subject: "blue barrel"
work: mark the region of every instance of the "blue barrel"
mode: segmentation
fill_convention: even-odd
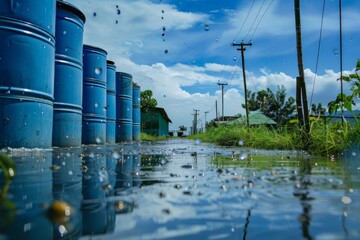
[[[108,60],[107,63],[107,100],[106,115],[107,119],[106,138],[106,143],[110,144],[114,144],[115,142],[116,117],[116,67],[113,61]]]
[[[140,100],[140,86],[139,86],[136,84],[134,84],[133,87],[133,120],[132,124],[133,128],[133,140],[136,141],[140,141],[140,127],[141,119]]]
[[[102,49],[84,44],[83,49],[83,109],[82,132],[82,144],[104,144],[106,141],[106,73],[106,60],[107,52]]]
[[[43,29],[49,33],[54,36],[55,34],[55,18],[56,4],[56,0],[30,0],[32,1],[26,0],[2,0],[0,3],[0,16],[9,18],[16,19],[31,23]]]
[[[132,142],[132,102],[133,88],[132,75],[126,73],[120,72],[116,72],[116,119],[117,123],[116,130],[116,142]]]
[[[49,33],[41,28],[23,21],[0,17],[0,101],[0,148],[5,147],[11,147],[16,148],[20,147],[33,148],[50,148],[52,145],[53,108],[55,41],[54,37]]]
[[[82,64],[83,29],[85,21],[85,17],[82,12],[72,5],[62,1],[57,1],[56,22],[56,39],[55,72],[54,106],[53,129],[53,146],[66,147],[77,147],[81,145],[82,109],[82,88],[83,84],[82,73]]]

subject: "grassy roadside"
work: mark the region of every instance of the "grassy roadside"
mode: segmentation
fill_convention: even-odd
[[[322,120],[316,120],[311,123],[311,129],[308,138],[304,141],[302,137],[302,130],[297,127],[297,125],[291,125],[279,128],[269,128],[265,126],[251,127],[248,130],[245,125],[239,124],[225,125],[208,129],[205,133],[189,136],[189,138],[196,139],[224,146],[241,146],[262,149],[287,150],[301,150],[306,149],[311,153],[318,155],[327,155],[340,153],[351,146],[360,144],[360,122],[352,125],[348,124],[343,125],[340,123],[325,124]]]
[[[169,137],[163,136],[155,136],[151,135],[141,132],[140,137],[142,142],[143,141],[156,141],[165,140]]]

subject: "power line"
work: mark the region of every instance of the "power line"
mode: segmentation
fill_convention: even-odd
[[[325,10],[325,4],[326,0],[323,0],[323,5],[322,12],[321,23],[319,37],[317,53],[316,64],[315,69],[315,73],[312,87],[312,91],[310,101],[310,107],[312,104],[313,96],[315,88],[315,84],[317,75],[318,67],[319,58],[321,45],[322,35],[323,26],[323,22]]]
[[[274,0],[271,0],[271,1],[265,10],[259,21],[256,26],[252,35],[251,36],[250,40],[252,40],[253,37],[261,22],[263,18],[272,4]]]
[[[235,40],[238,36],[242,30],[247,20],[252,9],[255,2],[255,0],[253,0],[252,4],[249,10],[243,23],[241,27],[235,37],[234,40],[235,42]]]
[[[245,40],[251,31],[260,13],[262,8],[263,8],[263,6],[266,0],[263,0],[263,1],[257,14],[248,32],[245,36],[244,38]]]

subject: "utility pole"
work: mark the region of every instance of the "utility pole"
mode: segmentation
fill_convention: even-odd
[[[300,6],[300,0],[294,0],[295,15],[296,33],[297,52],[298,64],[299,75],[296,79],[296,98],[298,117],[300,127],[305,126],[305,131],[306,135],[309,134],[310,130],[309,120],[308,107],[306,91],[305,79],[304,74],[302,54],[302,48],[301,29]]]
[[[197,134],[197,120],[198,112],[199,110],[194,109],[195,113],[192,115],[194,115],[193,126],[193,134]]]
[[[342,102],[342,103],[346,102],[344,101],[343,82],[343,73],[342,75],[343,69],[343,52],[342,33],[342,0],[339,0],[339,24],[340,24],[339,28],[340,34],[339,39],[340,49],[339,53],[340,63],[340,87]],[[341,105],[342,119],[342,123],[344,126],[344,104]]]
[[[217,99],[215,102],[216,115],[216,119],[215,117],[216,120],[216,124],[218,120],[218,110]]]
[[[210,111],[206,111],[204,112],[205,116],[205,124],[204,133],[206,129],[207,120],[206,122],[207,116],[207,115],[209,112]]]
[[[217,83],[220,87],[221,85],[222,93],[222,121],[224,121],[224,85],[228,85],[228,83],[223,83],[219,82]]]
[[[236,49],[240,51],[241,51],[242,63],[243,80],[244,84],[245,100],[245,104],[246,118],[247,128],[249,128],[249,113],[248,108],[247,91],[246,79],[245,68],[245,64],[244,51],[246,50],[245,46],[252,46],[252,42],[251,41],[248,43],[244,43],[243,40],[240,44],[236,44],[234,41],[232,44],[232,46],[236,46],[241,47]]]

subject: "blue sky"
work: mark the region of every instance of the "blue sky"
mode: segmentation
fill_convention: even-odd
[[[246,43],[251,40],[253,45],[246,50],[245,59],[248,89],[254,92],[271,87],[275,92],[278,85],[284,85],[287,89],[288,96],[295,96],[295,79],[298,74],[295,35],[294,8],[292,0],[175,0],[68,0],[87,16],[84,34],[84,43],[94,45],[104,49],[108,52],[108,58],[116,63],[117,70],[130,73],[143,90],[151,89],[158,102],[158,106],[164,108],[172,121],[170,129],[177,130],[180,125],[191,127],[194,109],[199,110],[199,127],[204,125],[205,117],[204,111],[208,111],[207,120],[215,118],[215,102],[218,101],[218,111],[221,112],[221,91],[217,81],[227,82],[224,98],[225,104],[225,115],[233,115],[245,112],[241,105],[244,101],[244,94],[240,52],[230,44],[235,40],[239,44],[243,39]],[[316,63],[323,5],[323,0],[301,0],[303,53],[306,81],[309,102],[327,104],[340,92],[340,85],[336,80],[339,76],[339,0],[326,0],[323,22],[321,45],[316,80],[314,85]],[[351,72],[360,56],[360,0],[344,0],[342,5],[343,11],[343,66],[344,74]]]

